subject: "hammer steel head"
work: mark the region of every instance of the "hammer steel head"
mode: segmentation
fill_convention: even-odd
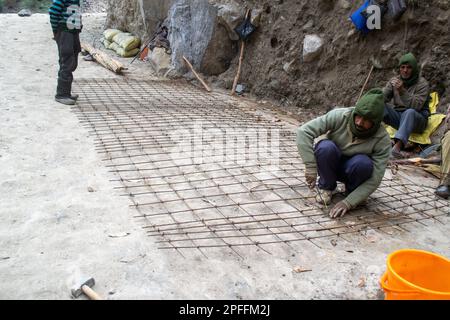
[[[83,293],[82,288],[85,285],[91,288],[95,285],[95,282],[94,278],[89,278],[89,279],[85,281],[80,285],[76,287],[71,290],[73,296],[76,298],[78,297]]]

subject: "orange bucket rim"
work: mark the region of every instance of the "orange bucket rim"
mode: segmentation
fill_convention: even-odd
[[[421,253],[436,257],[444,260],[450,263],[449,259],[441,255],[429,251],[417,249],[402,249],[395,251],[390,254],[389,255],[387,259],[387,264],[388,270],[394,274],[397,278],[402,280],[405,283],[411,287],[417,290],[437,295],[447,295],[450,293],[441,291],[436,291],[418,286],[417,285],[413,283],[408,281],[399,275],[397,273],[392,267],[391,264],[391,259],[396,255],[400,253],[407,252],[412,252]]]

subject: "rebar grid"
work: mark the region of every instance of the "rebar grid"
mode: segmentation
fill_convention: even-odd
[[[425,221],[439,222],[449,213],[448,202],[436,198],[430,188],[385,179],[364,205],[342,219],[330,219],[327,210],[315,203],[314,195],[308,188],[304,180],[304,169],[295,144],[295,134],[281,124],[236,107],[225,101],[220,94],[209,94],[183,83],[142,81],[117,79],[101,80],[77,80],[75,85],[81,94],[77,104],[72,109],[94,137],[96,150],[103,156],[107,166],[116,177],[112,181],[119,184],[116,188],[131,200],[131,206],[138,210],[137,218],[143,218],[149,237],[159,236],[160,249],[174,249],[181,253],[180,249],[197,249],[203,254],[205,248],[227,247],[240,256],[234,247],[255,246],[269,253],[264,244],[282,244],[291,247],[293,242],[306,241],[318,247],[317,239],[339,237],[347,241],[350,234],[364,234],[369,228],[386,232],[393,229],[406,230],[403,225],[415,223],[426,226]],[[244,144],[238,144],[232,135],[231,144],[223,145],[229,131],[246,134]],[[342,195],[337,195],[335,201],[342,199]],[[277,151],[274,155],[274,139]],[[211,150],[220,150],[213,154]]]

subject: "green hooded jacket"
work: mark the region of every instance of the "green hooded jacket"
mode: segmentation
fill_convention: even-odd
[[[358,101],[356,107],[335,109],[322,116],[312,120],[299,127],[297,131],[297,147],[305,166],[311,169],[316,169],[317,165],[313,148],[314,140],[317,139],[316,143],[324,139],[328,139],[334,142],[340,149],[343,155],[351,157],[357,154],[364,154],[370,157],[373,161],[374,169],[371,177],[357,188],[344,199],[345,203],[351,208],[355,207],[360,203],[367,199],[378,187],[383,179],[390,153],[391,146],[389,136],[384,127],[380,125],[384,108],[382,93],[380,89],[376,89],[370,91]],[[367,137],[359,137],[352,132],[351,123],[356,113],[368,118],[373,121],[375,130]]]

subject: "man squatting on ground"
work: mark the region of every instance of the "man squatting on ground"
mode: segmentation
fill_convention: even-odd
[[[311,189],[316,186],[317,175],[319,175],[317,202],[327,205],[331,203],[332,194],[337,185],[337,181],[344,182],[346,189],[346,198],[335,205],[329,213],[332,218],[343,216],[350,210],[365,200],[377,189],[383,178],[389,158],[391,149],[389,135],[381,124],[384,112],[384,97],[381,89],[372,89],[359,100],[355,107],[335,109],[322,116],[312,120],[301,126],[297,132],[297,147],[305,165],[305,179]],[[313,148],[315,138],[318,140]]]
[[[435,192],[438,196],[448,199],[450,196],[450,104],[447,111],[447,116],[445,120],[446,122],[446,127],[447,131],[442,139],[441,144],[442,146],[441,151],[442,163],[441,161],[442,176],[439,187],[437,188]]]
[[[79,34],[82,28],[81,17],[80,0],[53,0],[53,3],[49,10],[50,20],[53,31],[54,39],[57,44],[59,56],[59,63],[60,67],[58,75],[57,89],[55,99],[56,101],[67,105],[74,105],[79,95],[72,95],[71,91],[73,79],[73,73],[76,69],[78,64],[78,55],[81,51]]]
[[[407,145],[409,137],[411,133],[421,133],[426,129],[430,113],[428,105],[429,87],[427,80],[420,76],[420,69],[416,60],[413,54],[409,53],[401,57],[399,64],[399,76],[393,78],[388,82],[383,91],[386,102],[384,116],[384,122],[398,130],[394,138],[395,144],[392,149],[392,157],[397,158],[402,158],[401,152],[402,148]]]

